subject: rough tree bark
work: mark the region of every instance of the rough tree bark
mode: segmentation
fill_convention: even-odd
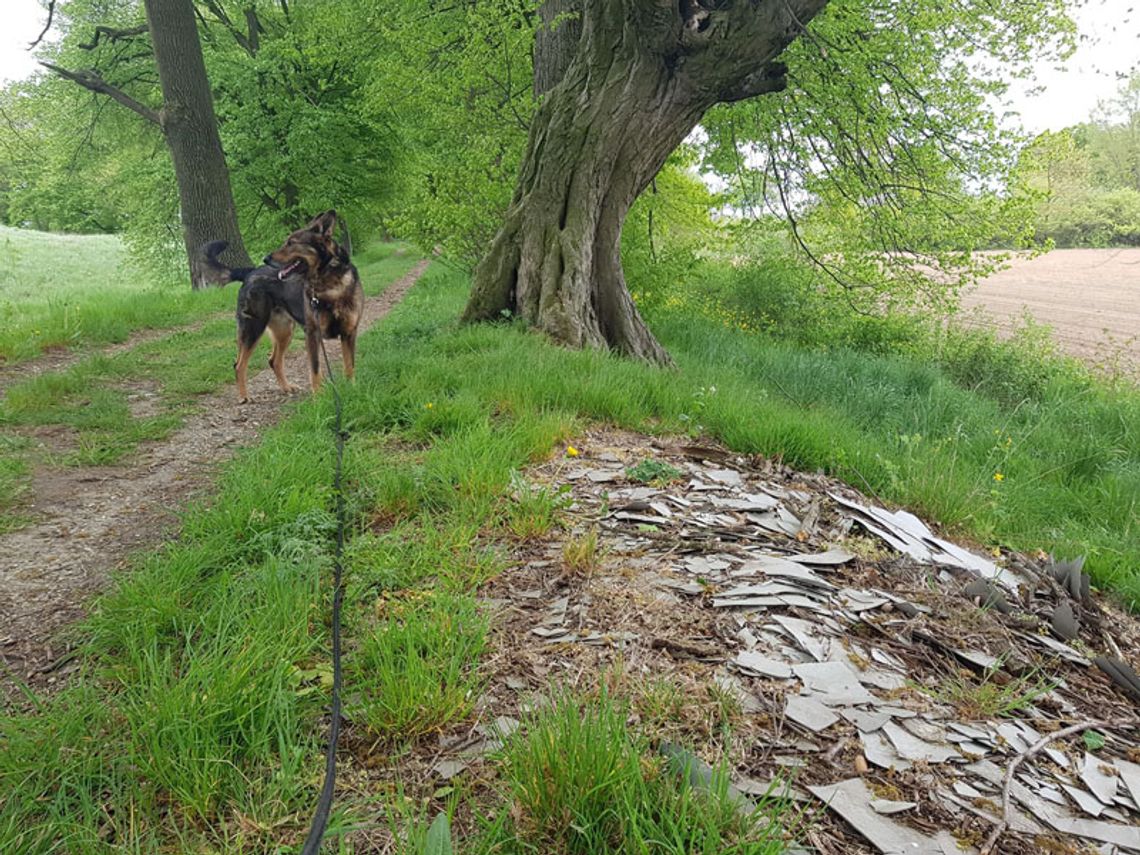
[[[533,122],[514,196],[501,228],[476,270],[464,321],[490,320],[509,313],[546,332],[556,341],[574,347],[602,347],[665,365],[671,360],[643,322],[626,288],[620,258],[620,235],[628,209],[707,110],[716,103],[741,100],[786,88],[785,66],[775,61],[828,0],[547,0],[544,20],[573,6],[581,11],[581,34],[559,80],[548,93]],[[547,45],[567,44],[556,32]],[[543,63],[542,43],[536,47],[536,61]]]
[[[192,287],[196,289],[222,284],[197,249],[210,240],[226,240],[229,245],[222,257],[229,267],[243,267],[251,265],[238,225],[226,161],[221,144],[193,8],[192,0],[144,0],[148,26],[121,30],[99,27],[88,49],[95,49],[101,35],[110,40],[134,37],[149,29],[165,104],[158,110],[152,109],[106,81],[94,70],[71,71],[43,62],[46,67],[88,89],[111,97],[161,129],[172,157],[179,192],[181,217]]]

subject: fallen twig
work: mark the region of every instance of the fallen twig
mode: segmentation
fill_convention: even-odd
[[[1036,755],[1052,742],[1094,728],[1099,728],[1108,730],[1140,727],[1140,718],[1129,718],[1128,719],[1086,720],[1046,735],[1011,760],[1007,767],[1003,782],[1002,799],[1003,813],[1002,820],[993,829],[981,848],[982,855],[991,855],[1000,837],[1009,827],[1012,821],[1011,788],[1013,777],[1017,769],[1022,763]]]

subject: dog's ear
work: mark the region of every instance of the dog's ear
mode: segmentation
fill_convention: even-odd
[[[337,214],[335,210],[328,210],[315,218],[310,222],[308,229],[321,235],[327,238],[332,236],[337,220]]]

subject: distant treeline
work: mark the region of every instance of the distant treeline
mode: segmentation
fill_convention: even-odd
[[[1050,240],[1060,247],[1093,247],[1140,246],[1140,73],[1135,73],[1123,86],[1116,97],[1100,107],[1089,122],[1060,131],[1041,134],[1022,152],[1015,175],[1017,190],[1033,197],[1035,206],[1035,239]]]

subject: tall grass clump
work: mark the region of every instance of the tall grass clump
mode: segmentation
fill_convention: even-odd
[[[629,712],[622,703],[603,694],[590,699],[561,694],[527,718],[519,732],[507,741],[501,760],[503,806],[469,848],[472,853],[522,853],[543,852],[561,855],[604,855],[633,852],[687,855],[691,853],[747,855],[774,855],[785,849],[777,805],[765,803],[761,811],[746,813],[729,797],[726,774],[715,775],[708,790],[697,791],[626,724]]]

